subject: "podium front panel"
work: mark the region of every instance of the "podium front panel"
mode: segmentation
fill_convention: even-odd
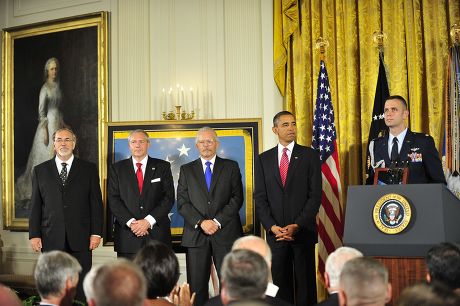
[[[344,244],[358,249],[368,256],[382,256],[415,257],[425,256],[429,248],[438,243],[447,241],[454,242],[460,242],[460,202],[443,184],[415,184],[409,185],[365,186],[349,186],[348,193],[345,223]],[[401,232],[397,234],[386,234],[379,230],[374,223],[373,214],[374,206],[381,197],[390,193],[394,193],[404,196],[408,201],[411,207],[412,215],[409,225]]]

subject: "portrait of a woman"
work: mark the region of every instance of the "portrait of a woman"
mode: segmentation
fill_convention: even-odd
[[[38,114],[38,123],[24,173],[19,177],[15,186],[16,204],[27,210],[29,209],[32,190],[32,177],[33,167],[49,159],[54,155],[52,134],[59,128],[66,126],[63,119],[62,104],[62,94],[59,82],[59,72],[60,66],[57,58],[53,57],[47,60],[44,67],[44,82],[39,93]]]

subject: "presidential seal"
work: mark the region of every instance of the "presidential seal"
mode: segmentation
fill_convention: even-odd
[[[399,233],[405,229],[408,225],[410,221],[412,214],[410,204],[406,198],[398,194],[391,193],[383,196],[377,201],[374,207],[373,212],[373,217],[374,223],[379,230],[384,233],[389,234],[395,234]]]

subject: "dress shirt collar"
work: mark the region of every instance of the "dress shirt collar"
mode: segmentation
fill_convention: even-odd
[[[146,155],[140,162],[142,165],[141,169],[142,169],[143,174],[145,174],[145,171],[148,159],[148,155]],[[137,165],[135,165],[139,162],[133,157],[131,158],[132,160],[135,173],[137,170]]]
[[[66,163],[68,165],[66,166],[68,174],[70,170],[73,162],[74,160],[74,156],[72,153],[72,156],[66,161],[62,161],[56,154],[55,158],[55,162],[59,173],[61,172],[62,168],[63,168],[62,163]]]
[[[216,156],[215,154],[210,160],[207,160],[203,159],[200,155],[200,159],[203,167],[203,171],[205,171],[206,167],[206,163],[207,161],[211,162],[210,169],[211,167],[211,171],[213,171],[213,168],[215,164]]]
[[[398,141],[398,152],[400,152],[404,139],[407,133],[408,129],[406,127],[400,134],[395,136],[390,133],[389,134],[388,140],[389,156],[391,156],[391,150],[393,143],[393,138],[395,138],[396,137]]]
[[[296,141],[293,141],[285,147],[288,149],[286,153],[290,162],[291,156],[295,142]],[[283,152],[284,146],[280,144],[279,143],[277,147],[278,151],[278,166],[280,163]]]

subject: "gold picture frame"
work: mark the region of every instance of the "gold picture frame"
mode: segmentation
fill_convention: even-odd
[[[95,13],[12,28],[3,29],[2,34],[2,190],[3,224],[5,229],[14,230],[27,230],[30,207],[32,170],[35,165],[53,157],[53,143],[51,136],[55,129],[61,127],[70,127],[77,135],[77,144],[74,153],[81,158],[98,164],[101,183],[106,172],[105,153],[105,127],[108,111],[108,13],[103,11]]]

